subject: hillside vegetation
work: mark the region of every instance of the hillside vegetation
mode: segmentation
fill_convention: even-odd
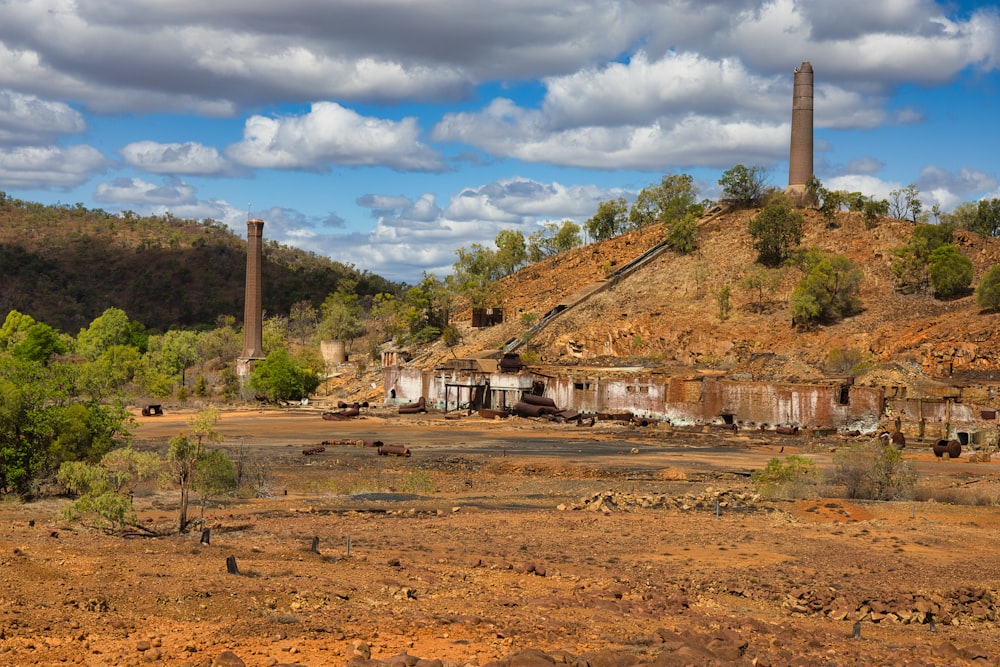
[[[747,224],[759,209],[743,209],[701,218],[696,251],[687,255],[668,250],[638,271],[561,315],[518,351],[541,364],[707,368],[728,370],[748,379],[801,380],[848,372],[855,361],[869,366],[899,364],[931,375],[974,378],[1000,370],[1000,339],[996,314],[978,307],[972,289],[948,300],[937,298],[929,286],[905,293],[896,290],[891,269],[895,250],[912,239],[914,223],[881,216],[872,227],[858,213],[840,212],[832,223],[818,211],[805,209],[801,248],[814,248],[846,257],[862,270],[861,312],[831,325],[793,328],[788,304],[791,294],[804,275],[802,269],[790,264],[774,270],[774,282],[764,287],[747,287],[747,277],[761,270]],[[569,296],[601,278],[664,239],[665,229],[654,224],[599,243],[564,252],[520,270],[498,282],[505,310],[505,323],[492,328],[471,329],[469,311],[457,313],[464,341],[448,353],[461,355],[498,348]],[[1000,259],[1000,239],[956,229],[953,242],[974,264],[973,287]],[[728,313],[720,312],[719,294],[728,286],[730,292]]]
[[[183,220],[170,215],[142,217],[129,213],[121,216],[77,206],[49,206],[10,198],[0,191],[0,313],[17,310],[73,334],[110,307],[119,308],[151,330],[213,326],[220,316],[230,315],[242,322],[246,260],[246,242],[219,222]],[[263,254],[263,308],[268,315],[288,314],[293,304],[306,300],[317,308],[329,294],[341,287],[356,285],[356,291],[363,295],[398,291],[399,287],[384,279],[318,255],[267,241],[266,226]]]

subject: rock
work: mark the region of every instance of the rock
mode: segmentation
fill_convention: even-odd
[[[359,657],[368,660],[371,656],[371,651],[370,647],[366,642],[359,640],[355,640],[351,645],[351,657]]]
[[[211,667],[246,667],[244,661],[231,651],[224,651],[214,658],[211,664]]]

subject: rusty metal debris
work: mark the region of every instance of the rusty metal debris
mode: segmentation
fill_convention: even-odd
[[[960,456],[962,447],[961,443],[957,440],[946,440],[942,439],[933,445],[933,452],[937,458],[944,458],[946,453],[948,458],[957,458]]]
[[[407,457],[411,456],[410,450],[404,446],[400,445],[383,445],[378,447],[377,451],[378,455],[385,456],[389,455],[396,456]]]
[[[329,411],[322,413],[322,417],[324,420],[335,421],[340,421],[349,419],[360,415],[361,404],[357,403],[353,403],[353,404],[336,411]]]
[[[421,396],[416,403],[399,405],[398,414],[411,414],[426,413],[427,411],[425,397]]]
[[[309,448],[303,450],[303,455],[307,456],[311,456],[319,454],[325,452],[325,446],[317,446]]]

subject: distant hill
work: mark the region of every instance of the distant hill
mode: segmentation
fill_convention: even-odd
[[[869,230],[858,214],[843,212],[831,226],[816,211],[806,210],[802,245],[849,257],[864,273],[860,294],[864,311],[835,324],[804,330],[791,327],[788,299],[803,274],[797,267],[783,267],[778,284],[759,304],[759,294],[741,286],[741,280],[758,266],[746,224],[755,210],[740,210],[704,218],[699,223],[698,250],[686,256],[667,250],[636,272],[613,282],[610,287],[560,315],[519,350],[545,364],[581,367],[641,366],[652,370],[721,369],[744,379],[795,381],[846,373],[830,360],[849,351],[876,365],[901,364],[924,374],[956,380],[1000,376],[1000,315],[979,310],[972,293],[952,300],[937,300],[930,289],[913,295],[894,292],[891,272],[892,250],[909,241],[914,224],[885,217]],[[507,341],[523,334],[531,322],[664,239],[664,228],[656,225],[601,242],[564,252],[523,269],[499,282],[497,289],[503,296],[505,323],[491,328],[472,329],[470,311],[454,313],[464,338],[457,347],[441,351],[441,358],[498,349]],[[956,231],[954,243],[974,263],[974,287],[989,268],[1000,262],[1000,239],[983,237],[972,232]],[[731,288],[731,308],[727,319],[720,318],[717,295],[725,285]]]
[[[128,213],[122,216],[78,206],[52,206],[12,199],[0,191],[0,318],[13,308],[73,335],[109,307],[118,307],[151,330],[212,326],[220,315],[231,315],[242,323],[246,261],[246,242],[220,223],[209,220],[198,222],[169,216],[142,217]],[[374,275],[311,253],[266,241],[266,227],[263,254],[263,304],[265,315],[287,315],[293,304],[306,299],[318,307],[327,295],[342,285],[355,284],[360,295],[398,291],[400,286]]]

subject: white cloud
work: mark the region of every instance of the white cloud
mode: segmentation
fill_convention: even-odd
[[[399,170],[438,170],[442,168],[439,156],[418,140],[419,130],[415,118],[392,121],[363,116],[336,103],[323,102],[314,104],[306,115],[275,118],[254,115],[246,121],[243,141],[228,147],[225,152],[234,161],[249,167],[265,168],[325,170],[330,164],[350,166],[386,166]]]
[[[103,172],[109,165],[109,161],[95,148],[83,144],[66,148],[48,147],[17,147],[0,151],[0,188],[22,188],[26,189],[47,188],[72,188],[85,182],[94,175]]]
[[[933,205],[937,205],[946,213],[962,202],[991,197],[990,191],[997,189],[998,182],[996,178],[975,169],[961,168],[956,171],[949,171],[933,165],[923,167],[915,184],[925,211],[929,211]],[[824,184],[828,189],[854,191],[878,198],[891,199],[891,191],[904,188],[910,185],[892,181],[885,181],[874,176],[861,173],[853,173],[834,177]]]
[[[705,165],[715,167],[729,167],[737,163],[768,164],[786,158],[789,129],[788,123],[772,124],[736,120],[728,121],[690,115],[672,121],[654,120],[647,125],[610,128],[592,126],[550,132],[546,130],[546,120],[541,113],[518,108],[510,100],[496,100],[481,114],[460,113],[447,115],[431,134],[436,140],[461,141],[498,155],[517,158],[524,161],[600,169],[624,169],[661,170],[668,166]]]
[[[946,187],[951,190],[963,193],[980,192],[993,188],[997,185],[996,177],[971,168],[961,168],[956,171],[950,171],[931,164],[921,169],[917,185],[924,188],[937,187]]]
[[[47,101],[34,96],[0,89],[0,145],[35,145],[47,142],[60,135],[82,132],[85,128],[85,122],[81,114],[64,103]]]
[[[215,148],[195,142],[175,143],[160,143],[152,141],[140,141],[127,144],[119,151],[127,164],[150,173],[166,174],[201,175],[224,174],[229,170],[228,163]]]
[[[132,204],[139,205],[158,205],[172,207],[196,203],[195,188],[188,184],[178,181],[162,185],[157,185],[138,178],[120,178],[110,183],[100,183],[95,192],[95,200],[99,202]]]
[[[735,3],[728,1],[607,2],[603,0],[499,0],[488,3],[456,3],[449,0],[342,0],[334,6],[313,0],[249,4],[235,1],[143,0],[125,3],[102,0],[10,0],[0,5],[0,85],[45,97],[67,96],[100,111],[192,110],[216,115],[280,100],[303,102],[324,99],[366,102],[443,101],[470,97],[476,85],[487,81],[524,80],[584,73],[624,54],[648,53],[651,63],[667,64],[661,57],[672,51],[722,63],[741,57],[743,66],[763,79],[787,74],[798,58],[809,57],[827,80],[883,89],[904,80],[941,83],[971,65],[994,69],[1000,56],[1000,23],[995,8],[983,7],[962,18],[946,17],[942,4],[921,0],[870,1],[780,0]]]

